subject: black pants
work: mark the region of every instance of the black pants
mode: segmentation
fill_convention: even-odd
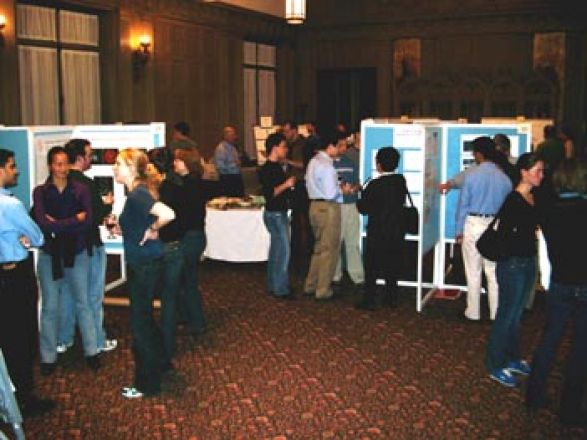
[[[31,256],[25,260],[17,263],[15,268],[9,270],[0,268],[0,344],[12,381],[16,388],[16,395],[19,400],[23,401],[30,397],[34,389],[33,367],[38,351],[38,329],[37,310],[38,292]]]
[[[391,304],[397,303],[398,285],[398,266],[400,259],[401,252],[397,251],[401,248],[399,244],[397,246],[381,247],[368,243],[366,247],[364,262],[365,276],[364,297],[364,301],[371,305],[375,305],[375,301],[377,285],[377,279],[381,279],[385,280],[385,300]]]
[[[128,264],[127,268],[131,313],[131,325],[133,341],[133,350],[135,361],[135,377],[134,386],[140,391],[148,395],[154,395],[160,393],[163,356],[162,341],[161,333],[153,317],[153,301],[158,280],[162,272],[162,258],[139,264]]]

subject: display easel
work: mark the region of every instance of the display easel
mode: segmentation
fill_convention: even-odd
[[[163,146],[165,142],[165,123],[149,123],[151,124],[115,125],[56,126],[0,127],[0,147],[9,149],[15,152],[15,159],[20,172],[19,184],[11,190],[28,210],[32,204],[32,192],[34,187],[44,182],[48,175],[46,160],[49,149],[57,145],[62,146],[73,138],[89,139],[95,154],[92,168],[85,173],[91,178],[109,180],[114,197],[113,213],[119,214],[122,210],[126,198],[124,186],[114,181],[112,166],[117,153],[124,148],[137,148],[146,150]],[[122,237],[109,238],[105,227],[100,225],[101,234],[107,254],[120,256],[121,262],[121,277],[107,284],[105,290],[109,291],[123,284],[126,280],[126,272]],[[110,154],[106,158],[106,150]],[[107,297],[104,303],[109,303]]]
[[[442,129],[440,125],[432,124],[428,126],[421,124],[390,123],[373,119],[361,121],[361,164],[360,177],[362,182],[377,176],[375,157],[378,150],[384,147],[392,146],[400,152],[401,157],[397,172],[403,174],[406,179],[409,192],[419,212],[419,235],[407,235],[406,240],[417,243],[417,268],[415,280],[399,280],[398,285],[416,287],[417,293],[416,310],[420,313],[438,286],[439,277],[435,272],[431,281],[426,283],[423,279],[423,259],[426,254],[433,250],[435,260],[434,269],[438,268],[438,245],[440,238],[440,198],[437,188],[440,182],[442,150]],[[361,237],[366,236],[366,226],[365,217],[361,218]],[[424,288],[429,289],[425,293]]]

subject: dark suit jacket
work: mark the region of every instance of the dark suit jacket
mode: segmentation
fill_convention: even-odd
[[[360,198],[357,203],[357,207],[360,213],[368,216],[367,233],[365,255],[365,263],[366,269],[392,271],[397,274],[402,264],[402,252],[405,232],[402,215],[402,207],[404,206],[407,190],[405,178],[400,174],[383,175],[371,181],[361,193]]]

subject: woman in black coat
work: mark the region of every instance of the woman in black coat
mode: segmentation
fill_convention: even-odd
[[[397,306],[397,283],[402,261],[404,237],[404,223],[402,217],[402,210],[407,192],[406,182],[403,175],[395,173],[400,157],[399,151],[392,147],[387,147],[379,150],[376,156],[376,168],[380,175],[369,182],[360,194],[357,206],[360,213],[368,216],[367,233],[364,259],[365,271],[365,288],[363,300],[357,304],[357,308],[368,310],[375,310],[375,292],[377,279],[385,279],[387,298],[391,306]]]
[[[547,319],[542,337],[533,357],[526,395],[526,404],[529,410],[535,411],[547,406],[548,379],[555,363],[559,349],[568,327],[573,328],[561,390],[558,415],[562,425],[577,426],[585,425],[587,415],[583,408],[587,386],[587,275],[584,258],[578,257],[584,254],[587,243],[587,231],[584,226],[587,221],[587,164],[573,159],[563,161],[554,172],[551,186],[555,193],[550,196],[543,197],[542,206],[544,213],[541,225],[547,244],[548,256],[552,266],[551,280],[547,296]]]

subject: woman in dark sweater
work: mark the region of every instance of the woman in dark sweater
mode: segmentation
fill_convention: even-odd
[[[173,369],[172,360],[175,354],[176,314],[178,293],[180,289],[180,281],[183,269],[183,256],[181,250],[181,243],[184,233],[179,221],[179,212],[186,201],[182,200],[180,183],[177,175],[170,173],[174,155],[168,147],[151,149],[148,153],[149,159],[160,175],[161,183],[158,189],[159,200],[175,212],[175,219],[160,229],[159,238],[163,244],[163,271],[161,279],[161,291],[160,295],[161,303],[160,324],[163,341],[163,351],[162,368],[164,372]]]
[[[288,150],[285,138],[282,134],[273,133],[267,138],[265,144],[267,156],[267,160],[259,170],[259,176],[266,202],[263,218],[266,227],[270,235],[270,246],[267,265],[267,289],[270,294],[282,299],[293,299],[294,297],[290,290],[288,270],[290,254],[289,221],[287,212],[289,207],[289,202],[296,180],[294,176],[287,177],[283,164],[287,157]]]
[[[491,378],[508,387],[517,387],[517,380],[511,373],[527,375],[531,371],[528,363],[520,358],[520,318],[529,293],[535,280],[536,260],[536,231],[538,223],[538,214],[534,201],[533,188],[539,186],[543,178],[544,164],[534,153],[524,153],[519,159],[516,166],[520,174],[520,181],[514,190],[507,197],[498,214],[499,223],[498,227],[506,237],[508,258],[497,263],[497,277],[499,289],[499,297],[497,313],[491,331],[487,347],[486,366]]]
[[[206,190],[201,179],[202,173],[201,157],[197,149],[185,149],[181,148],[176,150],[173,165],[174,171],[180,177],[179,194],[180,203],[177,208],[177,223],[183,234],[181,241],[181,249],[183,257],[183,269],[180,284],[180,308],[184,310],[190,331],[195,336],[203,333],[207,330],[207,326],[204,314],[198,279],[199,264],[206,245],[205,225],[206,203],[209,198],[209,194]]]
[[[159,176],[145,153],[136,149],[124,149],[118,154],[113,169],[115,180],[125,185],[128,192],[124,207],[119,219],[127,265],[127,282],[130,300],[131,324],[135,365],[134,385],[122,388],[122,395],[130,399],[158,395],[161,390],[161,348],[159,330],[153,318],[153,300],[155,295],[156,285],[162,270],[163,246],[159,238],[159,230],[175,218],[175,214],[169,207],[158,200]]]
[[[587,168],[587,164],[572,160],[567,160],[554,171],[553,178],[554,195],[551,200],[546,200],[544,210],[544,219],[541,226],[547,243],[549,260],[552,266],[551,281],[547,297],[548,305],[548,313],[544,333],[532,359],[532,370],[528,383],[526,398],[526,404],[532,411],[546,406],[546,396],[547,380],[555,359],[556,353],[568,325],[572,322],[574,328],[560,403],[559,416],[562,423],[566,425],[577,425],[586,421],[586,415],[581,412],[581,405],[584,400],[585,388],[587,377],[587,272],[584,259],[580,257],[587,247]]]

